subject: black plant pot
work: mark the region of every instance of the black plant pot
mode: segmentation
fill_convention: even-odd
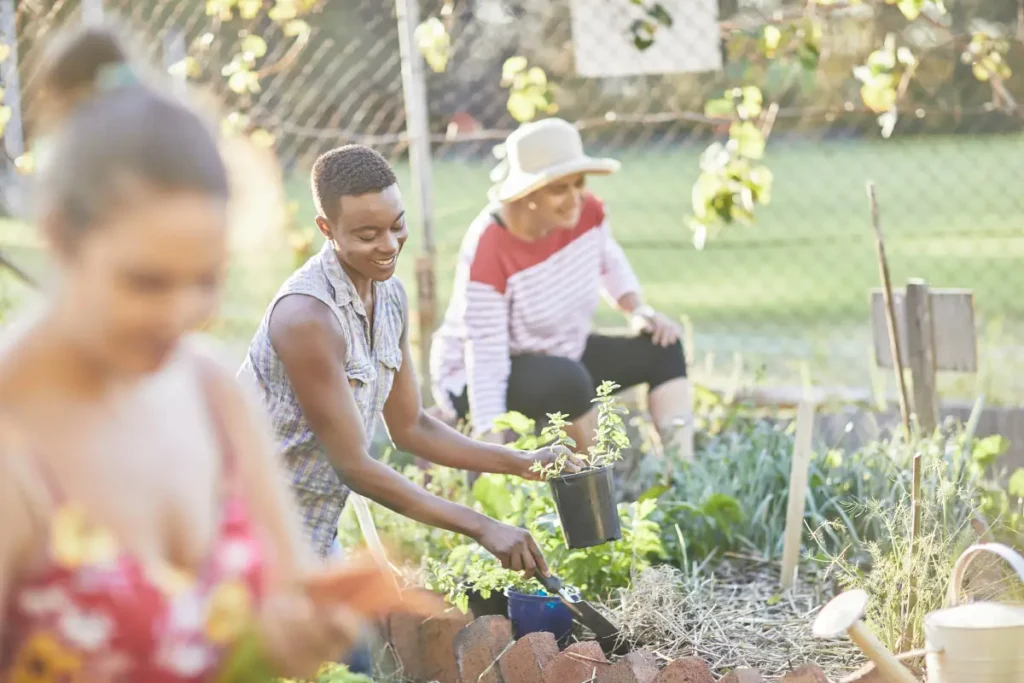
[[[483,598],[479,592],[474,589],[467,592],[469,607],[475,618],[493,615],[506,616],[508,611],[508,598],[503,591],[492,591],[488,598]]]
[[[571,550],[596,546],[621,538],[621,527],[616,505],[615,489],[612,465],[556,478],[549,481],[560,519],[566,544]]]

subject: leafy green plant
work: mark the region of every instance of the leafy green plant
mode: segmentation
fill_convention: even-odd
[[[554,100],[554,87],[549,83],[545,70],[536,66],[529,66],[526,58],[522,56],[512,56],[505,61],[502,68],[501,85],[509,90],[507,110],[514,119],[521,123],[532,121],[539,114],[555,114],[559,110]]]
[[[722,98],[709,101],[705,108],[705,115],[714,119],[732,120],[729,130],[729,137],[726,143],[714,142],[701,154],[700,165],[701,173],[693,187],[691,201],[693,213],[690,219],[690,226],[694,233],[694,246],[702,250],[711,228],[736,222],[749,223],[753,221],[755,206],[769,204],[773,175],[767,167],[757,163],[764,158],[766,142],[764,133],[755,122],[762,112],[763,96],[759,88],[748,86],[727,91]]]
[[[594,443],[583,453],[578,456],[584,465],[584,470],[597,469],[609,466],[621,459],[623,449],[628,448],[630,444],[623,416],[628,413],[614,393],[621,387],[613,382],[603,381],[596,391],[596,395],[592,402],[596,405],[597,421]],[[574,448],[577,444],[567,435],[566,428],[572,424],[566,420],[567,415],[560,413],[548,414],[548,424],[542,432],[541,437],[544,442]],[[536,461],[530,469],[546,480],[560,476],[564,471],[568,458],[567,454],[547,466]]]
[[[628,31],[637,50],[645,51],[654,44],[656,32],[660,27],[670,28],[673,24],[673,19],[671,15],[661,3],[657,2],[650,3],[645,0],[630,0],[633,5],[643,8],[644,16],[632,20],[629,25]]]
[[[476,591],[485,601],[495,593],[502,593],[509,589],[533,595],[542,588],[535,579],[525,579],[521,573],[502,568],[493,557],[477,552],[471,546],[461,546],[445,563],[432,558],[427,558],[424,574],[426,588],[444,595],[447,602],[464,613],[469,611],[470,591]]]
[[[898,103],[906,89],[917,67],[917,59],[907,46],[897,46],[895,34],[888,34],[881,48],[871,53],[865,64],[854,68],[854,76],[862,83],[860,91],[863,102],[871,111],[879,115],[878,122],[882,129],[883,137],[888,138],[892,133],[898,117]]]
[[[971,65],[974,76],[980,81],[984,82],[992,80],[1006,80],[1012,76],[1012,70],[1005,60],[1005,56],[1009,50],[1009,41],[1002,39],[996,39],[984,33],[975,33],[961,56],[963,63]]]
[[[298,681],[290,679],[279,679],[279,683],[374,683],[373,679],[365,675],[351,672],[345,665],[332,663],[328,663],[322,667],[314,678],[308,681]]]

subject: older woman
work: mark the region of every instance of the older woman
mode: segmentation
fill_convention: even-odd
[[[620,169],[617,160],[587,157],[576,127],[560,119],[547,119],[522,126],[507,138],[506,175],[490,192],[491,204],[473,221],[463,241],[451,299],[445,318],[433,341],[431,371],[434,398],[450,418],[468,418],[476,435],[493,441],[502,439],[493,429],[495,418],[510,409],[542,422],[548,413],[565,412],[575,422],[571,435],[582,450],[592,443],[595,417],[591,402],[598,384],[609,379],[623,387],[648,385],[650,412],[664,444],[686,458],[692,458],[691,393],[677,324],[643,303],[637,278],[611,233],[604,204],[586,189],[587,174],[610,174]],[[602,294],[632,321],[634,336],[610,336],[591,332],[592,319]]]

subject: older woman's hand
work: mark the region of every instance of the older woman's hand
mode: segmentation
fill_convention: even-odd
[[[666,347],[678,343],[682,335],[682,328],[669,317],[649,309],[635,315],[635,325],[640,331],[650,334],[655,345]]]

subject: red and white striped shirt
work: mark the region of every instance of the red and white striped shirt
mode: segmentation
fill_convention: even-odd
[[[494,419],[506,411],[506,394],[512,356],[529,353],[581,359],[601,293],[614,303],[627,293],[639,292],[639,283],[620,245],[613,239],[602,202],[590,194],[585,197],[580,220],[573,229],[555,230],[539,240],[528,242],[513,235],[494,218],[495,206],[488,207],[473,221],[462,243],[450,302],[442,325],[434,335],[431,356],[432,393],[439,406],[454,415],[451,396],[459,396],[468,385],[469,408],[475,434],[490,432]]]

